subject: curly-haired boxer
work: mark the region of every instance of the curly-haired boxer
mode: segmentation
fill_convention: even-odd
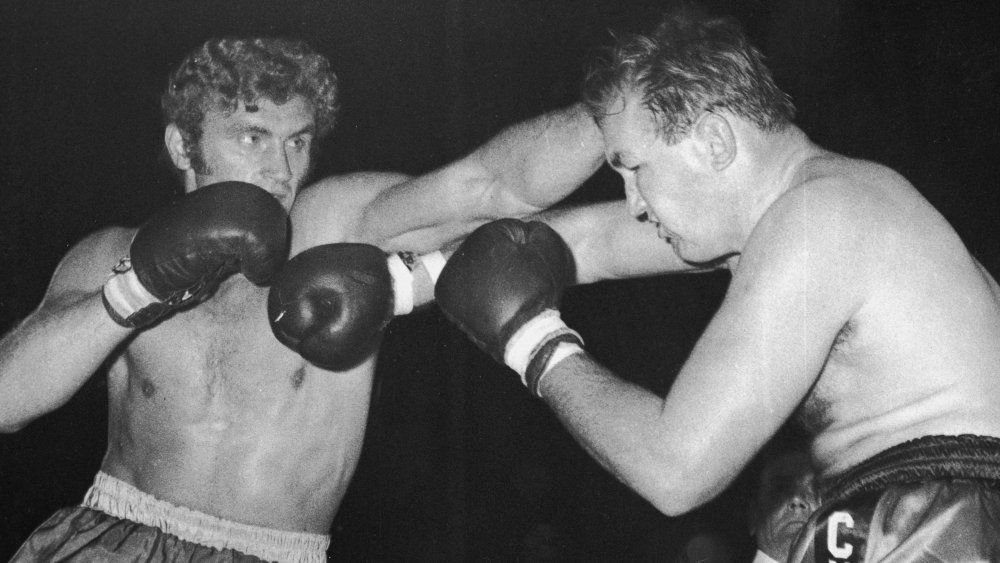
[[[103,464],[81,506],[59,511],[26,540],[14,561],[205,561],[325,561],[329,529],[358,461],[368,413],[377,347],[387,321],[430,299],[433,277],[444,261],[434,250],[492,217],[532,214],[553,201],[521,197],[508,181],[496,185],[479,181],[480,169],[492,159],[490,146],[417,180],[394,173],[362,173],[323,179],[297,197],[308,176],[317,141],[334,127],[337,108],[337,81],[326,58],[293,39],[211,39],[188,56],[171,76],[163,99],[166,149],[182,177],[185,194],[138,228],[108,228],[86,237],[63,258],[39,307],[0,341],[0,428],[11,433],[66,402],[107,361],[110,434]]]

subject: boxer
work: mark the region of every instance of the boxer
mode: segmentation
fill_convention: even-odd
[[[552,233],[538,225],[502,222],[469,236],[443,270],[435,293],[443,311],[476,343],[518,373],[530,391],[543,399],[586,450],[613,474],[667,515],[685,513],[721,493],[786,421],[794,418],[812,435],[810,453],[821,483],[837,483],[825,494],[839,504],[817,511],[816,529],[831,531],[832,560],[902,560],[928,549],[943,560],[988,560],[1000,551],[1000,495],[997,491],[1000,387],[1000,286],[970,253],[952,226],[904,177],[884,166],[835,154],[816,145],[793,123],[794,105],[774,81],[760,54],[734,21],[673,12],[649,35],[624,35],[596,61],[583,87],[583,104],[549,119],[580,134],[576,145],[550,146],[529,134],[507,142],[558,163],[575,158],[574,175],[591,172],[584,155],[600,154],[624,178],[625,202],[564,210],[547,215]],[[583,340],[558,317],[558,301],[567,279],[580,283],[640,275],[714,270],[731,272],[728,293],[664,398],[613,373],[586,352]],[[838,542],[836,534],[848,528],[867,538],[865,549]],[[535,180],[538,191],[565,174],[556,170]]]
[[[532,214],[564,197],[576,184],[542,194],[519,191],[518,183],[482,183],[484,165],[503,175],[502,151],[491,144],[420,178],[383,171],[326,177],[304,189],[318,143],[333,129],[338,111],[337,80],[326,58],[296,39],[217,38],[194,50],[172,73],[162,98],[165,147],[183,182],[184,195],[138,228],[110,227],[91,234],[73,246],[59,264],[39,307],[0,340],[0,429],[11,433],[64,404],[96,372],[106,365],[109,402],[109,440],[101,468],[80,506],[59,510],[26,540],[13,560],[164,561],[325,561],[331,524],[358,463],[366,425],[379,344],[386,322],[428,301],[443,258],[434,252],[492,218]]]

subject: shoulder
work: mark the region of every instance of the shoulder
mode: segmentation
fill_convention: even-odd
[[[361,212],[364,206],[385,190],[407,181],[413,177],[405,174],[392,172],[359,172],[350,174],[326,177],[306,187],[298,194],[292,209],[292,215],[314,213],[321,211],[329,213],[334,209],[345,215]]]
[[[734,281],[774,287],[788,286],[789,291],[796,287],[830,295],[835,294],[853,301],[862,299],[885,249],[883,242],[888,227],[882,218],[887,212],[883,186],[851,174],[820,174],[805,179],[784,193],[768,208],[752,231],[734,275]]]
[[[383,192],[411,179],[409,175],[392,172],[358,172],[350,174],[326,177],[304,188],[297,196],[290,213],[293,233],[293,253],[315,245],[350,241],[368,206]]]
[[[769,247],[776,244],[780,247],[794,246],[815,251],[833,252],[839,249],[853,253],[861,249],[863,244],[884,231],[890,218],[901,202],[915,193],[907,182],[892,170],[876,163],[839,157],[828,157],[805,167],[791,187],[774,201],[762,216],[751,235],[750,244],[763,244]]]

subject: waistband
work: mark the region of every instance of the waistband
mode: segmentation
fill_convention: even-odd
[[[83,501],[84,506],[101,511],[115,517],[158,528],[183,540],[218,549],[231,549],[266,560],[293,563],[321,563],[326,561],[326,552],[331,538],[326,535],[285,531],[233,522],[157,499],[127,483],[103,472],[99,472]]]
[[[888,485],[911,483],[940,479],[962,479],[983,481],[1000,487],[1000,438],[975,435],[932,435],[911,440],[890,448],[862,462],[822,487],[821,495],[825,502],[843,500],[862,494],[885,489]]]

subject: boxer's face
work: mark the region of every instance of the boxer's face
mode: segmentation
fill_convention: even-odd
[[[268,100],[261,100],[249,107],[242,105],[232,115],[213,110],[205,116],[199,148],[205,166],[201,171],[188,170],[194,177],[194,185],[198,187],[222,181],[242,181],[262,187],[276,197],[289,210],[295,196],[309,174],[311,162],[311,149],[315,126],[313,112],[309,103],[303,97],[295,97],[284,104],[278,105]]]
[[[689,137],[669,146],[657,133],[657,125],[651,112],[642,105],[638,96],[630,93],[608,108],[608,115],[602,119],[601,128],[604,137],[607,161],[622,175],[630,212],[637,216],[645,214],[656,227],[658,236],[670,244],[681,258],[693,262],[708,262],[732,251],[723,235],[726,216],[725,196],[716,184],[712,168],[705,166],[696,141]]]
[[[761,477],[757,503],[759,511],[754,531],[759,548],[773,557],[783,560],[796,536],[809,517],[818,507],[819,502],[815,492],[814,473],[805,455],[792,454],[781,457],[766,466]]]

